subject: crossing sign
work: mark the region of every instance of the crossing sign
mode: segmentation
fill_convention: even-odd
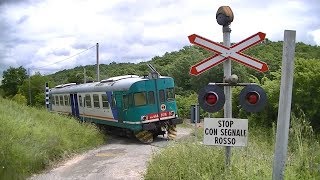
[[[188,36],[190,43],[191,43],[216,53],[215,55],[201,61],[190,68],[190,75],[198,75],[215,66],[223,62],[229,58],[256,70],[262,72],[268,71],[268,67],[266,63],[255,58],[249,56],[241,52],[255,45],[264,40],[266,34],[261,32],[257,33],[230,47],[230,48],[195,34]]]

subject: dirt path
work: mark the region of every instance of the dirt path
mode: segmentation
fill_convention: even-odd
[[[89,151],[86,153],[78,156],[68,161],[59,167],[52,170],[46,173],[31,177],[30,180],[56,180],[61,179],[74,180],[78,179],[95,180],[106,179],[110,180],[117,179],[130,179],[134,180],[139,179],[143,179],[143,175],[145,172],[148,160],[150,160],[152,154],[160,148],[165,146],[170,142],[163,138],[157,138],[152,144],[142,144],[132,139],[117,137],[111,137],[108,144],[97,149]],[[192,129],[184,128],[178,128],[177,139],[189,135]]]

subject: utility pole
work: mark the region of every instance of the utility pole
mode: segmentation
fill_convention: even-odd
[[[29,99],[29,103],[31,106],[31,93],[30,80],[30,75],[31,77],[30,72],[30,68],[28,68],[28,87]]]
[[[83,71],[84,77],[84,83],[86,83],[86,70],[84,66],[83,69],[84,73]]]
[[[100,80],[99,67],[99,43],[96,43],[96,60],[97,62],[96,64],[97,68],[96,66],[97,70],[96,68],[97,74],[97,82],[101,81]]]
[[[273,166],[273,180],[284,180],[284,173],[287,155],[287,151],[289,131],[290,119],[291,112],[292,90],[293,86],[294,64],[295,45],[296,39],[296,31],[289,30],[285,30],[284,34],[283,51],[282,62],[281,81],[280,92],[278,113],[277,126],[276,141],[275,146]]]

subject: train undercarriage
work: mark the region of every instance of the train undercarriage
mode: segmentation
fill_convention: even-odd
[[[177,135],[176,124],[178,124],[182,123],[182,119],[170,119],[172,120],[153,122],[154,123],[143,124],[142,130],[138,131],[135,132],[129,129],[111,126],[105,125],[101,125],[100,123],[99,127],[104,130],[108,133],[114,134],[131,138],[135,138],[141,142],[144,143],[152,143],[156,137],[160,135],[164,136],[166,135],[167,140],[173,140],[175,139]]]

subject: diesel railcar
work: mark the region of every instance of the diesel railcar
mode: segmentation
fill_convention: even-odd
[[[160,76],[152,77],[152,75],[140,77],[135,75],[127,75],[123,76],[119,76],[106,79],[99,82],[94,82],[82,84],[78,84],[72,83],[59,85],[49,90],[50,103],[50,110],[54,112],[65,114],[69,114],[76,117],[82,121],[91,122],[121,131],[133,134],[136,138],[145,143],[153,142],[153,138],[161,134],[167,134],[168,139],[174,139],[176,135],[176,124],[183,122],[178,117],[174,89],[174,81],[172,77]]]

